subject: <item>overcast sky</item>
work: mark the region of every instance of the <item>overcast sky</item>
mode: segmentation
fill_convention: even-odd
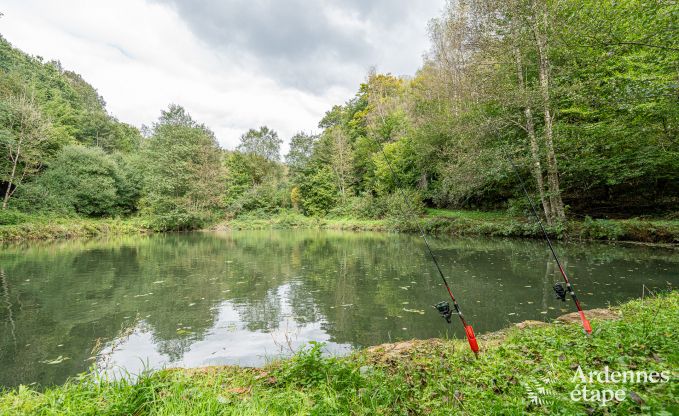
[[[0,33],[15,46],[31,54],[61,61],[63,67],[81,74],[105,98],[109,111],[121,120],[137,126],[152,123],[170,102],[185,106],[195,119],[208,125],[216,134],[223,147],[234,149],[240,135],[249,128],[265,124],[276,130],[286,142],[297,131],[316,131],[318,122],[327,110],[353,96],[370,67],[398,75],[412,75],[420,65],[428,43],[426,28],[429,19],[438,15],[445,0],[121,0],[114,1],[83,0],[4,0],[0,6]]]

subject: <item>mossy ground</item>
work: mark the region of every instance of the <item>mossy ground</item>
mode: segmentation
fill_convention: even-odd
[[[594,331],[591,337],[584,336],[577,322],[513,328],[483,339],[480,357],[476,360],[462,340],[414,341],[395,352],[393,347],[385,346],[356,352],[348,357],[322,357],[320,344],[313,344],[290,359],[277,362],[263,368],[216,367],[191,370],[167,370],[144,374],[135,381],[106,381],[91,374],[85,374],[65,384],[39,392],[30,387],[22,387],[0,394],[0,414],[23,415],[196,415],[316,414],[321,415],[354,414],[430,414],[434,415],[555,414],[572,415],[645,414],[666,415],[679,414],[677,371],[679,363],[679,293],[670,293],[654,298],[629,302],[616,309],[619,319],[592,319]],[[584,372],[603,371],[606,365],[613,371],[671,372],[671,381],[658,383],[603,383],[595,380],[587,389],[625,389],[625,399],[606,403],[573,401],[569,393],[583,383],[573,377],[579,365]],[[533,403],[530,395],[546,388],[539,403]]]

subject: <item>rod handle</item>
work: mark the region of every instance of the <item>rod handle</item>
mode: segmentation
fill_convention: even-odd
[[[584,312],[581,310],[580,309],[579,313],[582,323],[583,327],[585,331],[588,335],[591,335],[592,331],[592,329],[590,323],[586,317],[585,316]]]
[[[479,349],[479,348],[473,329],[471,325],[466,325],[465,328],[466,337],[467,337],[471,350],[473,351],[475,355],[478,355]]]

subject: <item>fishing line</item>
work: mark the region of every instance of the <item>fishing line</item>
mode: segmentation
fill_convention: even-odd
[[[432,260],[435,265],[439,275],[452,301],[455,311],[464,327],[465,333],[471,349],[478,358],[479,348],[472,326],[467,323],[462,313],[460,306],[456,300],[440,266],[438,261],[431,248],[422,225],[416,219],[415,222],[424,241],[427,251]],[[389,159],[380,143],[373,139],[378,146],[391,174],[392,180],[403,198],[407,208],[410,212],[414,212],[412,207],[404,191]],[[445,300],[435,305],[435,307],[448,323],[451,323],[452,312],[449,304]]]
[[[568,277],[559,259],[534,205],[523,180],[514,162],[508,153],[506,153],[507,158],[510,163],[523,191],[527,198],[531,208],[531,210],[537,221],[554,259],[565,282],[567,288],[563,288],[560,283],[556,283],[553,288],[559,300],[565,301],[566,291],[570,294],[578,310],[583,328],[587,335],[591,335],[592,329],[590,323],[586,317]]]

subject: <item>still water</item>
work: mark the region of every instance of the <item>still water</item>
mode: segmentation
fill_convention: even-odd
[[[231,364],[255,366],[299,348],[310,340],[325,342],[327,353],[342,354],[359,347],[412,338],[464,337],[457,320],[448,326],[431,305],[447,296],[418,236],[383,233],[316,231],[264,231],[156,235],[4,246],[0,250],[0,386],[37,383],[43,386],[58,383],[95,365],[102,371],[139,373],[143,368],[184,367]],[[478,333],[493,331],[526,319],[549,320],[574,309],[572,303],[555,301],[551,285],[560,279],[544,244],[537,241],[443,238],[432,238],[432,246],[466,315]],[[597,244],[559,244],[564,261],[585,308],[602,307],[642,295],[642,285],[656,290],[679,284],[679,251]]]

